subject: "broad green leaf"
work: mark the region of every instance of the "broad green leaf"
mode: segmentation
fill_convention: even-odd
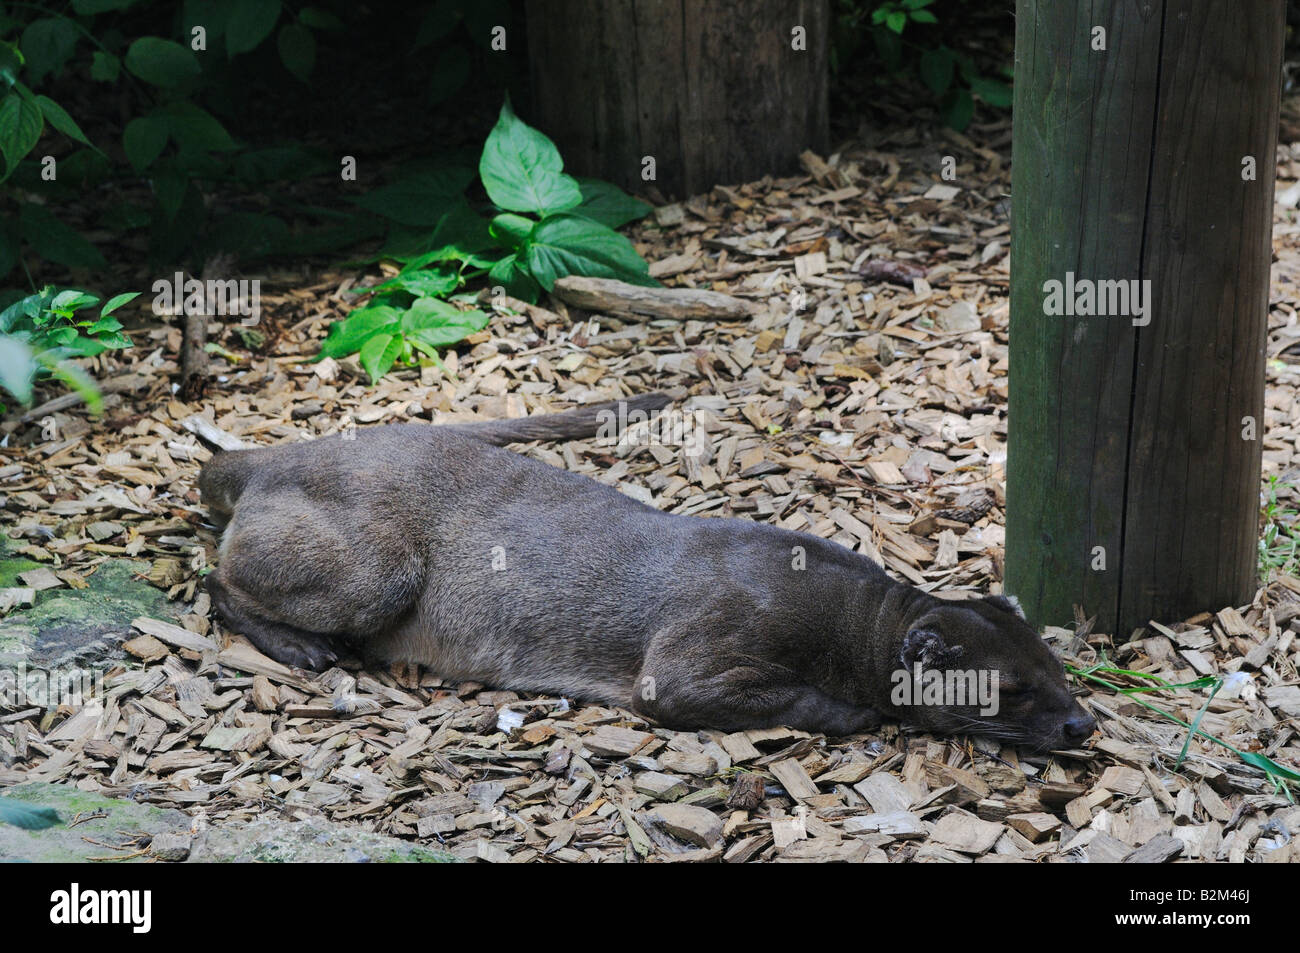
[[[973,102],[970,92],[964,89],[951,89],[940,105],[940,114],[946,125],[957,131],[962,131],[967,127],[973,115]]]
[[[612,228],[617,228],[629,222],[643,218],[653,209],[651,205],[630,195],[611,183],[581,177],[578,181],[583,199],[581,204],[571,211]]]
[[[583,200],[577,181],[562,172],[563,162],[557,149],[550,139],[518,118],[507,99],[501,110],[498,121],[486,140],[479,167],[480,176],[491,200],[500,208],[516,212],[527,212],[543,216],[573,208]]]
[[[0,336],[0,385],[24,405],[29,404],[32,396],[32,388],[37,366],[31,351],[26,343],[6,334]]]
[[[72,312],[98,303],[99,299],[94,296],[76,289],[70,289],[59,292],[50,302],[47,308],[52,311],[61,311]]]
[[[374,190],[353,200],[358,205],[401,224],[416,226],[436,226],[444,215],[460,200],[468,181],[463,170],[456,167],[407,175],[398,181]]]
[[[377,383],[390,368],[401,352],[403,343],[401,335],[380,333],[369,338],[361,348],[358,359],[373,383]]]
[[[166,123],[173,139],[181,149],[201,152],[233,150],[237,145],[218,120],[200,107],[188,102],[174,102],[161,107],[152,114]]]
[[[167,142],[169,131],[169,124],[164,120],[155,116],[140,116],[132,119],[126,126],[123,136],[123,148],[127,158],[137,173],[142,172],[160,155]]]
[[[95,51],[92,55],[91,78],[98,82],[114,83],[120,74],[121,62],[117,56],[101,51]]]
[[[111,298],[103,307],[100,313],[102,318],[111,314],[122,306],[140,295],[140,292],[131,292],[117,295]]]
[[[537,282],[519,261],[517,255],[511,255],[495,263],[489,271],[488,281],[491,287],[501,286],[509,296],[534,304],[538,299],[540,289]]]
[[[925,84],[936,96],[942,95],[946,92],[951,84],[954,70],[954,59],[948,51],[940,49],[938,50],[927,50],[921,54],[919,66],[920,77]]]
[[[308,82],[313,71],[316,59],[316,41],[310,30],[298,24],[286,24],[279,32],[277,38],[277,46],[281,60],[286,69],[302,82]]]
[[[0,797],[0,822],[31,831],[49,828],[60,823],[60,818],[57,812],[52,808],[28,804],[11,798]]]
[[[75,121],[58,103],[43,95],[37,95],[36,102],[46,119],[52,127],[78,142],[94,148]]]
[[[227,51],[231,57],[255,49],[270,33],[280,16],[281,4],[278,0],[234,0],[229,6],[225,32]]]
[[[906,26],[907,18],[907,13],[900,11],[894,11],[886,13],[885,20],[887,28],[897,34],[901,34]]]
[[[136,39],[129,48],[125,58],[126,68],[134,75],[146,82],[165,88],[177,87],[198,76],[201,70],[198,60],[190,49],[170,40],[150,36]]]
[[[934,14],[926,10],[915,10],[909,14],[911,21],[926,24],[936,24],[938,21]]]
[[[189,177],[185,170],[173,161],[161,163],[155,168],[150,178],[155,197],[166,219],[174,220],[182,205],[191,186]]]
[[[36,144],[40,137],[43,126],[43,120],[39,107],[21,96],[16,92],[10,92],[0,104],[0,148],[6,163],[6,178]]]
[[[512,213],[506,212],[497,215],[489,225],[490,234],[504,248],[511,250],[515,249],[526,239],[537,223],[532,219]]]
[[[443,295],[453,292],[460,284],[460,279],[455,270],[441,269],[424,269],[401,273],[376,286],[375,290],[388,290],[394,288],[399,288],[419,297]]]
[[[26,61],[25,77],[30,85],[39,85],[47,74],[59,73],[70,58],[81,35],[73,22],[63,17],[50,17],[33,20],[23,31],[19,44]]]
[[[447,260],[458,257],[467,258],[475,253],[486,251],[495,246],[486,220],[471,208],[467,202],[461,200],[440,219],[431,239],[431,245],[439,251],[438,256],[430,260]]]
[[[390,306],[374,305],[351,312],[344,320],[332,324],[317,358],[331,357],[338,358],[357,352],[367,340],[380,332],[393,333],[397,330],[402,314],[398,309]]]
[[[38,255],[69,267],[84,267],[91,268],[104,267],[106,263],[98,249],[74,230],[57,219],[43,207],[28,204],[22,206],[20,213],[23,237]]]
[[[549,292],[557,278],[569,275],[613,278],[640,285],[657,286],[658,282],[649,276],[647,263],[642,259],[628,239],[606,226],[574,214],[559,214],[544,219],[533,231],[525,245],[526,263],[533,278]]]
[[[1012,102],[1012,91],[1009,85],[998,80],[985,77],[977,77],[971,80],[971,88],[973,93],[977,95],[989,105],[1001,108],[1009,107]]]

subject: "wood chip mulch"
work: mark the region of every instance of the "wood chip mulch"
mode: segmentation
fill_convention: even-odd
[[[600,479],[664,510],[708,516],[739,515],[839,540],[916,585],[957,595],[1001,587],[1007,376],[1009,124],[999,122],[964,135],[909,127],[804,162],[805,174],[728,187],[661,209],[630,233],[666,285],[723,292],[745,303],[749,317],[659,320],[592,314],[553,298],[536,307],[498,310],[488,328],[447,360],[453,379],[431,368],[394,374],[371,388],[353,360],[309,363],[328,324],[352,307],[357,274],[262,273],[265,353],[251,353],[233,325],[212,329],[232,359],[217,359],[206,399],[187,405],[172,396],[179,330],[140,331],[135,350],[100,359],[107,421],[91,420],[65,397],[5,423],[0,468],[4,526],[17,553],[49,565],[48,585],[80,586],[104,559],[129,555],[151,560],[149,579],[189,609],[178,624],[140,619],[101,697],[78,709],[0,708],[0,785],[43,779],[178,807],[220,824],[264,814],[312,815],[435,844],[482,861],[1252,861],[1299,861],[1300,808],[1259,770],[1198,737],[1180,762],[1185,730],[1118,693],[1080,686],[1102,729],[1085,750],[1031,756],[986,740],[939,740],[894,729],[839,740],[783,729],[728,734],[666,731],[619,710],[441,681],[433,672],[340,667],[318,675],[287,670],[220,627],[198,582],[217,554],[194,483],[207,451],[183,423],[194,416],[251,444],[303,439],[355,426],[449,415],[515,416],[653,390],[669,390],[710,435],[705,455],[687,460],[668,446],[610,447],[593,440],[528,448],[537,458]],[[1086,619],[1047,635],[1081,665],[1099,660],[1176,682],[1241,672],[1210,704],[1201,727],[1243,751],[1261,753],[1294,770],[1300,763],[1300,581],[1285,575],[1261,587],[1252,604],[1144,630],[1131,642],[1092,632]],[[1292,482],[1298,474],[1300,333],[1290,287],[1299,277],[1300,144],[1280,147],[1264,472]],[[1204,690],[1142,696],[1190,722],[1206,701]],[[940,178],[941,156],[956,156],[957,180]]]

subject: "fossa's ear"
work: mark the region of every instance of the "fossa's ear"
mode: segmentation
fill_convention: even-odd
[[[948,647],[941,636],[933,631],[916,629],[909,632],[904,640],[900,656],[900,660],[904,668],[910,671],[919,663],[923,671],[930,669],[947,669],[954,665],[963,653],[962,646]]]
[[[985,601],[1005,611],[1010,612],[1022,619],[1025,619],[1025,615],[1018,598],[1013,595],[1000,595],[996,596],[987,597]]]

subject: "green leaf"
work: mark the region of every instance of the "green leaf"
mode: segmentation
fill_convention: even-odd
[[[911,21],[926,24],[936,24],[938,21],[934,14],[926,10],[915,10],[909,14]]]
[[[648,264],[642,259],[628,239],[606,226],[574,214],[561,214],[548,217],[536,226],[525,245],[526,262],[529,271],[542,287],[549,292],[557,278],[569,275],[613,278],[636,284],[654,286],[658,284],[648,273]]]
[[[39,107],[15,92],[10,92],[0,104],[0,152],[4,155],[6,166],[5,179],[31,150],[39,139],[44,125]]]
[[[0,797],[0,822],[31,831],[49,828],[60,823],[60,817],[54,809],[32,805],[6,797]]]
[[[53,311],[71,313],[98,303],[99,299],[97,297],[76,289],[68,289],[57,293],[49,303],[48,310]]]
[[[372,384],[377,383],[390,368],[401,352],[403,342],[401,336],[396,334],[376,334],[367,340],[360,350],[358,360],[369,376]]]
[[[642,218],[652,210],[652,205],[630,195],[611,183],[589,178],[578,179],[583,202],[572,211],[612,228],[617,228],[632,221]]]
[[[136,39],[129,48],[125,58],[126,69],[141,80],[165,88],[174,88],[182,85],[200,74],[201,70],[198,60],[190,49],[170,40],[150,36]]]
[[[167,122],[155,116],[143,116],[132,119],[127,125],[123,135],[123,148],[127,158],[137,173],[142,172],[156,159],[166,145],[169,133],[169,126]]]
[[[310,30],[298,24],[287,24],[280,29],[277,39],[277,46],[281,60],[287,70],[303,83],[309,82],[316,60],[316,41]]]
[[[256,48],[270,33],[280,16],[281,4],[278,0],[234,0],[229,7],[229,14],[226,24],[226,43],[228,55],[232,57]]]
[[[352,312],[343,320],[332,324],[322,345],[318,358],[330,357],[339,358],[357,352],[368,339],[381,332],[393,333],[397,330],[402,314],[397,308],[384,305],[372,305]]]
[[[409,175],[398,181],[374,190],[353,200],[355,204],[402,224],[417,226],[436,226],[445,214],[459,201],[472,173],[468,176],[460,168],[445,168]]]
[[[98,249],[74,230],[57,219],[43,207],[29,204],[22,206],[20,213],[23,237],[38,255],[67,266],[93,268],[104,267],[106,263]]]
[[[460,284],[460,278],[455,270],[441,269],[424,269],[401,273],[376,286],[375,290],[390,290],[398,287],[418,297],[427,296],[445,295],[455,291]]]
[[[19,44],[26,61],[26,79],[32,86],[38,85],[47,74],[60,72],[71,56],[81,35],[73,22],[63,17],[51,17],[34,20],[24,29]]]
[[[542,216],[573,208],[583,200],[577,181],[562,172],[563,162],[553,141],[517,118],[508,100],[503,106],[497,123],[489,135],[480,160],[479,172],[489,197],[499,207],[508,211],[533,213]]]
[[[952,89],[945,97],[940,106],[940,115],[946,125],[957,131],[962,131],[967,127],[973,115],[973,101],[969,91],[964,89]]]
[[[231,150],[236,148],[236,144],[218,120],[200,107],[188,102],[174,102],[161,107],[152,114],[166,123],[173,139],[182,150],[202,152]]]
[[[985,102],[992,106],[1000,108],[1006,108],[1011,106],[1013,97],[1011,87],[1007,84],[998,80],[985,77],[976,77],[970,81],[972,92],[977,95]]]
[[[430,241],[431,246],[442,250],[445,258],[459,257],[465,258],[494,247],[494,241],[490,233],[488,222],[470,207],[468,203],[462,200],[441,218]]]
[[[117,295],[111,298],[103,307],[100,313],[101,317],[105,317],[111,314],[122,306],[140,295],[140,292],[131,292]]]
[[[885,21],[887,28],[897,34],[901,34],[906,26],[907,18],[907,13],[900,11],[891,11],[885,16]]]
[[[540,288],[537,282],[519,261],[517,255],[511,255],[498,262],[490,269],[488,279],[491,287],[501,286],[509,296],[534,304],[538,299]]]
[[[919,66],[920,77],[925,84],[937,97],[943,95],[948,89],[951,84],[954,70],[954,59],[947,50],[926,50],[921,56]]]
[[[532,219],[509,212],[503,212],[494,217],[489,226],[489,231],[493,238],[505,248],[512,250],[518,247],[527,238],[537,223]]]
[[[37,367],[33,354],[26,343],[6,334],[0,336],[0,385],[24,405],[30,404],[33,384]]]
[[[58,103],[43,95],[37,95],[36,102],[46,119],[52,127],[78,142],[94,148],[75,121]]]

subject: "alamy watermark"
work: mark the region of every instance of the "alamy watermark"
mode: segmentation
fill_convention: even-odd
[[[157,279],[150,288],[154,292],[153,309],[156,315],[175,315],[179,314],[216,316],[237,315],[241,317],[241,324],[247,326],[258,325],[261,316],[259,279],[186,279],[182,272],[176,272],[171,279]]]
[[[1152,291],[1150,279],[1108,279],[1098,280],[1075,277],[1074,272],[1066,272],[1065,280],[1049,279],[1043,283],[1042,290],[1044,294],[1043,313],[1049,316],[1131,316],[1133,326],[1146,326],[1151,320]]]
[[[905,668],[896,669],[891,674],[891,701],[895,706],[978,707],[980,716],[989,717],[997,715],[1000,709],[999,696],[999,671],[990,669],[942,669],[925,667],[918,660],[910,671]]]
[[[629,409],[626,401],[619,401],[617,412],[611,409],[599,411],[596,417],[600,424],[595,437],[598,442],[629,449],[644,446],[681,447],[687,455],[701,455],[708,443],[708,435],[693,412],[671,409],[649,412],[639,409]]]
[[[20,662],[0,668],[0,705],[11,708],[36,707],[44,709],[52,709],[62,705],[81,707],[91,698],[103,696],[103,671],[95,669],[73,668],[28,668],[26,662]]]

